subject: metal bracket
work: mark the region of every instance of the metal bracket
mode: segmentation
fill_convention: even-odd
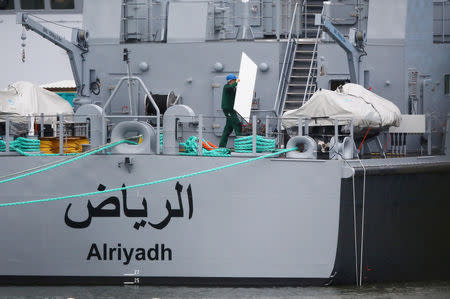
[[[129,157],[125,157],[123,162],[119,162],[118,165],[119,168],[123,168],[121,167],[123,166],[127,169],[130,174],[131,172],[131,170],[134,164],[134,159]]]

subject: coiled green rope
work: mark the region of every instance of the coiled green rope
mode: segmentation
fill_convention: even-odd
[[[186,141],[185,143],[181,143],[179,144],[185,148],[185,152],[184,153],[180,153],[180,155],[197,156],[198,154],[198,138],[195,136],[190,136]],[[219,148],[210,151],[206,149],[205,149],[202,144],[202,155],[204,156],[221,157],[227,157],[231,156],[231,152],[230,149],[224,148]]]
[[[83,154],[77,156],[73,158],[54,165],[49,166],[38,170],[27,173],[11,178],[0,181],[0,184],[20,179],[29,176],[45,171],[62,166],[66,164],[71,163],[91,155],[118,145],[124,143],[137,144],[127,139],[132,139],[130,138],[109,144],[108,144],[92,151],[87,152]]]
[[[265,152],[271,152],[275,151],[276,146],[276,142],[275,139],[270,139],[257,135],[256,138],[256,152],[260,153]],[[245,137],[236,138],[235,141],[235,152],[245,152],[245,153],[254,151],[253,150],[253,136],[247,136]]]
[[[113,192],[130,189],[138,188],[182,179],[195,176],[213,172],[240,165],[245,164],[266,158],[275,156],[292,151],[297,150],[297,148],[292,148],[290,149],[286,149],[276,152],[257,157],[242,161],[226,165],[205,170],[188,174],[168,178],[140,184],[122,187],[105,190],[73,195],[58,197],[36,200],[17,202],[6,203],[0,204],[0,207],[12,206],[29,204],[46,202],[69,199],[74,198],[91,196],[100,194]]]
[[[17,138],[17,139],[10,142],[10,149],[14,151],[21,152],[39,152],[40,150],[40,140],[34,139],[29,139],[21,137]],[[0,151],[6,151],[6,143],[4,140],[0,140]]]

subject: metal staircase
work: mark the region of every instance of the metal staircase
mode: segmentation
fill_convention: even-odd
[[[302,14],[303,38],[297,40],[297,45],[295,54],[292,65],[285,98],[284,111],[294,109],[301,107],[304,102],[308,100],[317,89],[316,78],[318,73],[317,64],[317,43],[320,32],[320,28],[314,25],[314,20],[315,14],[319,14],[322,12],[323,4],[323,0],[304,0],[302,8]]]
[[[316,36],[317,26],[314,25],[315,14],[322,14],[323,4],[324,0],[304,0],[302,7],[302,22],[303,34],[303,38],[313,38]]]
[[[288,85],[284,110],[288,110],[295,109],[300,107],[306,94],[306,101],[315,92],[316,88],[317,61],[317,57],[315,49],[316,39],[303,39],[298,42],[293,65]],[[309,76],[309,82],[307,81]]]
[[[302,19],[300,36],[304,38],[293,38],[292,33],[294,22],[292,21],[291,28],[287,42],[286,51],[280,76],[274,110],[278,116],[287,110],[299,108],[317,90],[316,78],[318,73],[317,66],[317,48],[318,40],[321,28],[314,25],[315,14],[321,14],[323,5],[323,0],[303,0],[301,4],[296,3],[292,20],[295,20],[295,12],[301,8]]]

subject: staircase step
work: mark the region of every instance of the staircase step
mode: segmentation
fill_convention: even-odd
[[[312,50],[297,50],[296,53],[307,53],[312,54]]]
[[[308,72],[310,68],[309,66],[307,67],[297,67],[295,66],[291,69],[296,70],[308,70]],[[316,69],[317,71],[317,66],[313,67],[310,69]]]
[[[290,96],[295,95],[302,95],[303,97],[304,93],[305,92],[287,92],[287,95],[292,95]],[[311,92],[306,93],[311,95],[315,93],[311,91]]]
[[[305,15],[308,17],[315,16],[315,14],[320,14],[321,12],[321,10],[317,11],[311,11],[309,10],[305,13],[302,14]]]
[[[308,75],[293,75],[292,74],[291,79],[305,79],[305,81],[308,80]]]
[[[286,100],[285,103],[288,104],[301,104],[303,102],[303,98],[301,99],[300,99],[296,101],[290,101]],[[305,101],[309,99],[308,98],[306,99],[305,100]]]
[[[297,41],[298,46],[306,46],[306,47],[310,45],[311,46],[313,47],[316,42],[316,39],[314,38],[301,38],[303,39],[298,39],[298,43]],[[315,29],[316,31],[318,30],[316,29]]]
[[[308,77],[308,75],[292,75],[289,77],[296,79],[307,79]]]
[[[294,87],[298,86],[301,86],[306,87],[307,85],[307,83],[290,83],[287,85],[292,86],[296,86]]]
[[[302,62],[306,62],[310,63],[311,62],[311,58],[307,59],[309,58],[295,58],[294,61]],[[313,60],[316,61],[316,59]]]

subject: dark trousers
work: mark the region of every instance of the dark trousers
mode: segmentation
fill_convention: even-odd
[[[222,135],[220,142],[220,147],[226,147],[229,135],[231,134],[233,130],[234,130],[237,136],[241,136],[241,124],[239,120],[235,111],[234,110],[228,111],[229,110],[225,110],[223,111],[226,117],[226,122]]]

